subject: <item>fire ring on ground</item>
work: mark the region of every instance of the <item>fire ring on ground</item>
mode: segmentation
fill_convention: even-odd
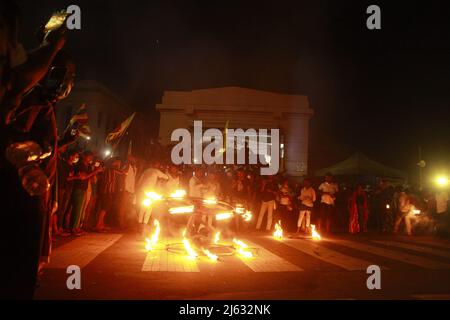
[[[208,245],[208,246],[204,248],[208,250],[212,253],[219,257],[232,256],[236,254],[237,250],[234,246],[228,245],[217,244]],[[166,245],[166,250],[171,253],[182,255],[186,255],[186,251],[183,243],[171,243]]]

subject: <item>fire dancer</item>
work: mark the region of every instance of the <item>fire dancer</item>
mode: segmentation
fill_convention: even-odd
[[[158,160],[154,160],[150,168],[146,169],[142,174],[139,180],[138,185],[138,203],[142,204],[142,201],[144,201],[146,192],[152,192],[156,189],[158,184],[158,180],[162,180],[166,181],[170,178],[161,171],[161,162]],[[147,227],[151,217],[153,205],[149,204],[148,206],[141,205],[138,216],[139,231],[144,237],[147,231]]]

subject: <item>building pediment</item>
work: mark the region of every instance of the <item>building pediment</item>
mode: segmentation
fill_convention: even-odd
[[[274,108],[288,112],[306,112],[311,111],[308,97],[301,95],[288,95],[240,87],[222,87],[218,88],[213,88],[188,91],[165,91],[161,105],[158,105],[158,109],[162,109],[166,107],[191,106],[195,109],[200,109],[212,107],[221,107],[243,109],[241,108],[264,110],[274,110]]]

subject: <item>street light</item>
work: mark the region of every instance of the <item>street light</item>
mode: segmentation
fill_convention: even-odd
[[[448,185],[449,183],[449,179],[445,176],[439,176],[438,178],[437,176],[436,182],[439,186],[444,187]]]

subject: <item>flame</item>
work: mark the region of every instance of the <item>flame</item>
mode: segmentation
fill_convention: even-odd
[[[218,256],[213,254],[207,249],[204,249],[202,250],[205,255],[209,258],[214,261],[217,261],[218,260]]]
[[[220,240],[221,232],[219,232],[221,231],[217,232],[214,238],[214,244],[218,244]]]
[[[148,238],[145,239],[146,243],[145,248],[147,252],[152,251],[152,249],[151,240]]]
[[[152,201],[149,199],[145,199],[142,204],[144,205],[142,206],[149,207],[152,205]]]
[[[244,214],[245,212],[245,207],[244,209],[243,205],[239,204],[237,204],[235,210],[236,213],[239,214]]]
[[[169,197],[172,198],[177,199],[181,199],[185,197],[187,193],[186,192],[185,190],[177,190],[171,194],[170,195]]]
[[[246,244],[240,240],[234,239],[233,238],[233,242],[236,244],[237,248],[237,252],[243,256],[243,257],[248,258],[252,258],[253,256],[252,252],[251,252],[247,250],[248,248],[247,244]]]
[[[155,192],[145,192],[145,194],[150,200],[157,201],[162,200],[162,195],[159,194]]]
[[[159,221],[158,220],[154,220],[155,231],[154,233],[150,239],[148,238],[144,241],[146,241],[146,244],[145,249],[148,251],[152,251],[154,247],[158,242],[160,233],[161,230]]]
[[[183,239],[183,244],[188,255],[190,259],[196,259],[198,256],[194,249],[192,247],[189,240],[186,238]]]
[[[248,211],[248,209],[245,214],[242,216],[244,221],[246,222],[250,222],[252,220],[253,216],[251,212],[252,211]]]
[[[28,162],[32,162],[36,161],[39,157],[36,155],[33,155],[29,156],[27,160]]]
[[[193,213],[194,211],[194,206],[192,205],[193,206],[179,207],[170,208],[169,211],[170,214],[178,214]]]
[[[224,220],[228,220],[228,219],[232,218],[233,214],[232,212],[223,212],[216,214],[216,220],[220,221]]]
[[[316,227],[315,225],[311,225],[312,235],[312,239],[315,240],[321,240],[321,238],[320,234],[316,231]]]
[[[279,221],[275,226],[275,231],[273,235],[277,240],[282,240],[283,238],[283,230],[281,226],[281,221]]]
[[[198,255],[192,247],[189,240],[186,237],[187,228],[186,230],[185,228],[182,234],[183,238],[183,242],[182,240],[185,249],[190,259],[195,259],[199,256]]]

